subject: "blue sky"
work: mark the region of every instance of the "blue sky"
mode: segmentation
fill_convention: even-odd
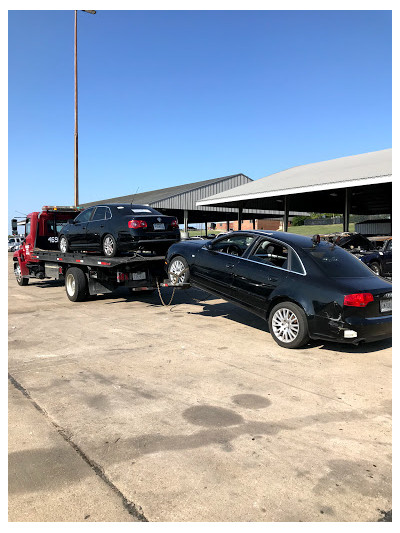
[[[298,165],[391,147],[391,11],[98,11],[95,16],[78,12],[79,112],[79,203],[218,177],[241,172],[254,179]],[[74,113],[73,11],[9,11],[9,94],[8,166],[9,170],[9,217],[40,209],[43,204],[72,205],[74,198],[73,156]]]

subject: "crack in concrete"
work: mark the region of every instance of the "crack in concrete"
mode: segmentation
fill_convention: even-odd
[[[121,491],[116,487],[104,472],[104,470],[101,466],[91,459],[80,449],[78,445],[73,442],[72,437],[65,429],[60,426],[53,420],[51,418],[44,408],[43,408],[33,399],[28,391],[9,373],[8,378],[11,384],[24,395],[39,412],[46,417],[60,435],[75,451],[108,486],[121,498],[123,506],[128,512],[131,515],[141,522],[150,522],[143,513],[141,507],[136,505],[125,497]]]

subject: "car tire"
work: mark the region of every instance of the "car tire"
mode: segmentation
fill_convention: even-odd
[[[69,249],[69,244],[67,238],[63,235],[62,235],[59,240],[59,249],[61,253],[68,253]]]
[[[29,278],[26,278],[22,276],[20,265],[17,263],[14,267],[14,275],[15,273],[17,283],[21,286],[25,286],[28,285],[29,281]]]
[[[373,263],[368,264],[369,267],[376,275],[381,276],[381,269],[380,264],[376,262],[371,262]]]
[[[272,336],[276,343],[281,346],[289,349],[298,348],[306,344],[309,339],[307,318],[302,308],[292,302],[281,302],[272,309],[269,315],[269,329]]]
[[[176,256],[170,261],[168,268],[168,275],[169,279],[172,284],[183,283],[188,283],[190,278],[189,266],[185,258],[181,256]]]
[[[67,296],[72,302],[82,301],[86,299],[88,295],[88,290],[87,279],[85,274],[80,268],[72,267],[67,270],[65,278],[65,284]]]
[[[102,248],[103,254],[107,257],[115,257],[117,254],[117,244],[115,238],[110,234],[106,234],[103,239],[102,244]]]

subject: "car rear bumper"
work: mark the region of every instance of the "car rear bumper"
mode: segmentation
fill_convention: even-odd
[[[392,337],[392,315],[383,315],[378,317],[365,318],[353,317],[347,319],[345,323],[347,324],[349,328],[357,332],[357,342],[370,342]]]
[[[319,339],[329,340],[351,344],[358,344],[362,342],[374,342],[392,337],[392,315],[382,315],[382,316],[366,318],[356,317],[350,317],[342,321],[318,317],[309,324],[310,328],[310,338]]]
[[[167,248],[180,240],[180,235],[164,236],[166,235],[148,236],[141,235],[139,236],[130,236],[123,239],[119,239],[118,246],[121,250],[125,250],[127,251],[145,247],[155,249],[162,247],[166,249]]]

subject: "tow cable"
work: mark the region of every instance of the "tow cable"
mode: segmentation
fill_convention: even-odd
[[[189,270],[188,266],[186,268],[182,270],[179,274],[170,272],[169,274],[171,281],[171,283],[173,287],[173,291],[170,299],[168,303],[165,303],[161,293],[158,278],[156,279],[156,283],[159,296],[161,302],[163,306],[167,307],[170,306],[173,300],[175,293],[177,287],[178,287],[179,283],[179,279],[185,272]]]

